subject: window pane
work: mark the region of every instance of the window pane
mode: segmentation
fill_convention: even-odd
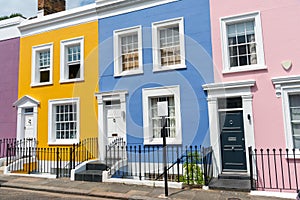
[[[129,35],[123,36],[121,38],[121,55],[122,67],[122,71],[134,70],[139,68],[139,64],[138,59],[139,61],[138,55],[139,57],[138,50],[138,34],[136,33],[131,34],[133,35]]]
[[[56,139],[72,139],[76,138],[76,125],[77,121],[75,121],[77,117],[73,117],[74,115],[76,116],[76,112],[74,112],[74,106],[76,106],[76,104],[65,104],[63,105],[57,105],[55,110],[56,111],[55,116],[56,114],[55,122],[54,120],[56,135]]]
[[[254,24],[254,20],[252,21],[247,21],[239,23],[227,25],[227,31],[228,47],[229,55],[230,67],[242,66],[247,65],[257,64],[256,46],[255,39]]]
[[[168,66],[172,65],[179,64],[181,63],[180,48],[179,28],[178,24],[173,27],[170,27],[159,30],[160,32],[159,36],[161,37],[159,38],[160,44],[160,61],[161,66]]]
[[[69,79],[80,78],[80,64],[74,64],[67,66],[69,67],[68,70],[69,72],[68,77]]]

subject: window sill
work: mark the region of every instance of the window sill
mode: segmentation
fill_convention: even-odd
[[[77,139],[73,139],[67,140],[67,139],[65,140],[58,140],[50,142],[48,142],[48,144],[49,146],[54,145],[71,145],[79,143],[79,140]]]
[[[180,69],[186,69],[186,65],[182,64],[177,65],[166,66],[162,67],[162,66],[153,67],[153,72],[157,72],[166,71]]]
[[[248,65],[248,66],[237,67],[233,67],[226,69],[225,68],[222,72],[222,74],[227,74],[234,73],[251,71],[262,70],[266,70],[267,68],[267,66],[263,65],[256,65],[252,66]]]
[[[58,82],[62,84],[67,83],[79,82],[83,82],[85,80],[81,78],[77,78],[79,79],[71,79],[61,80]]]
[[[115,73],[114,76],[115,77],[130,76],[135,75],[139,75],[143,74],[143,70],[132,70],[130,71],[124,71],[120,73]]]
[[[47,82],[43,83],[30,83],[32,84],[29,86],[34,87],[49,86],[54,84],[51,82]]]
[[[163,143],[163,138],[154,138],[156,139],[148,140],[144,140],[144,145],[162,145]],[[182,145],[182,141],[180,139],[176,138],[166,138],[166,144],[170,145],[174,144],[172,145]]]

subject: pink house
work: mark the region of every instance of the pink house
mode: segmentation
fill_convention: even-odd
[[[210,138],[214,153],[214,176],[226,173],[243,173],[251,176],[248,147],[259,149],[253,159],[252,172],[256,182],[256,188],[285,190],[286,188],[300,190],[300,49],[299,26],[300,0],[281,1],[277,0],[258,0],[244,1],[228,0],[222,4],[217,0],[210,0],[212,43],[215,83],[202,86],[207,91],[209,108],[210,128]],[[279,149],[282,148],[282,154],[286,154],[286,148],[290,149],[288,155],[282,155],[280,160]],[[265,155],[261,156],[261,148],[265,154],[269,147],[269,156]]]

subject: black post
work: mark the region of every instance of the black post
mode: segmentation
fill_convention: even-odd
[[[57,161],[56,165],[57,163],[56,170],[56,178],[59,178],[59,149],[57,146],[56,150],[57,148],[56,155],[56,163]]]
[[[254,184],[253,179],[254,181],[253,172],[253,159],[252,154],[253,156],[252,152],[252,148],[251,145],[248,149],[249,153],[249,158],[250,172],[250,178],[251,190],[252,190],[256,189],[254,188]]]
[[[6,154],[6,166],[8,166],[9,154],[9,145],[8,143],[7,143],[6,147],[7,145]],[[10,152],[11,152],[11,151],[10,150]]]
[[[142,168],[141,165],[141,152],[142,154],[141,149],[141,145],[139,145],[139,180],[142,180],[142,176],[141,169]]]
[[[162,127],[163,144],[163,161],[164,171],[164,175],[165,191],[165,195],[167,198],[168,194],[168,184],[167,171],[166,156],[167,158],[166,143],[166,128],[165,130],[166,124],[166,120],[164,116],[162,118],[163,129]]]

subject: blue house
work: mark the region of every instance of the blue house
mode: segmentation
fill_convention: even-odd
[[[209,145],[209,133],[208,110],[206,95],[201,85],[214,82],[213,70],[210,25],[209,0],[145,0],[123,1],[96,1],[96,2],[99,18],[99,72],[99,91],[96,95],[98,102],[98,110],[100,153],[100,160],[105,160],[106,146],[121,141],[129,145],[140,145],[149,146],[162,144],[161,130],[162,126],[161,119],[158,115],[157,109],[159,102],[167,102],[168,114],[166,118],[167,144],[176,146],[197,145]]]

